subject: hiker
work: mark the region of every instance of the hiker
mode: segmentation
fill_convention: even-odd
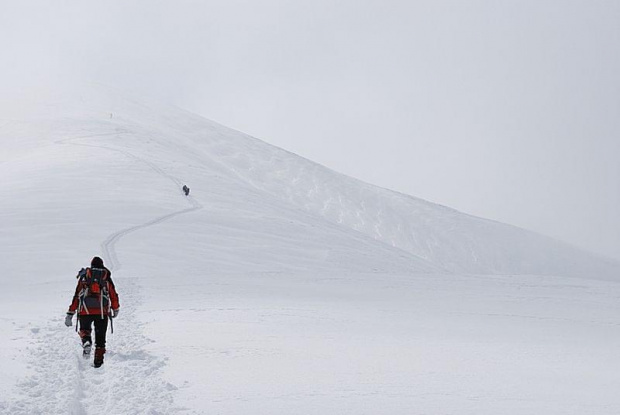
[[[189,187],[186,185],[184,185],[182,189],[186,196],[188,196],[190,191]]]
[[[119,299],[113,282],[111,278],[111,272],[104,265],[103,260],[99,257],[93,257],[90,268],[82,268],[77,276],[78,281],[74,297],[65,318],[65,325],[71,328],[73,315],[77,312],[79,323],[79,333],[82,343],[84,358],[89,358],[93,341],[91,334],[93,323],[95,332],[95,348],[94,367],[100,367],[103,363],[103,358],[105,351],[106,334],[108,323],[108,317],[113,318],[117,317],[119,312]]]

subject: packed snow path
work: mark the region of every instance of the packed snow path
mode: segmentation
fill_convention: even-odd
[[[119,239],[128,234],[163,222],[177,216],[192,212],[203,208],[203,206],[190,195],[185,196],[191,207],[164,215],[151,220],[145,223],[123,229],[110,235],[101,245],[104,257],[107,261],[108,268],[112,271],[119,271],[122,265],[118,259],[115,248],[115,244]],[[57,141],[58,144],[68,144],[99,148],[120,153],[150,167],[154,172],[171,181],[175,184],[175,188],[179,191],[185,183],[181,180],[167,173],[154,163],[127,151],[100,144],[96,144],[76,143],[75,141],[98,137],[113,136],[118,136],[129,132],[120,130],[116,132],[95,134],[65,139]]]
[[[88,361],[82,358],[77,334],[60,324],[56,317],[44,327],[30,329],[35,341],[29,348],[29,365],[35,372],[18,385],[23,395],[15,401],[4,404],[7,414],[31,415],[36,414],[67,414],[78,415],[101,414],[164,414],[175,413],[182,410],[174,406],[172,393],[176,388],[157,375],[166,361],[145,351],[144,346],[151,342],[142,332],[142,324],[137,320],[136,309],[141,303],[140,289],[130,276],[119,277],[117,273],[114,278],[121,297],[121,315],[114,320],[115,334],[108,327],[107,349],[104,366],[96,369],[92,366],[92,354]],[[114,246],[123,236],[161,223],[165,221],[203,208],[202,204],[190,196],[185,196],[181,194],[182,181],[167,173],[155,164],[127,151],[100,144],[75,142],[99,137],[123,134],[116,132],[89,135],[60,140],[56,143],[99,148],[120,153],[150,167],[154,172],[171,181],[175,187],[170,191],[178,191],[191,207],[154,218],[142,224],[122,229],[108,236],[101,244],[104,259],[111,271],[118,272],[122,266]]]

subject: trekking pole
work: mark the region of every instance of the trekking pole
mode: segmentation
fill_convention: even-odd
[[[79,313],[82,308],[83,302],[82,293],[80,293],[79,296],[79,303],[78,308],[77,308],[75,313],[76,319],[76,333],[78,332],[79,314]]]
[[[113,334],[113,321],[111,309],[111,300],[109,294],[106,289],[105,295],[106,303],[108,308],[107,311],[107,315],[109,319],[110,322],[111,334]],[[104,294],[102,294],[102,315],[103,313],[103,299]]]

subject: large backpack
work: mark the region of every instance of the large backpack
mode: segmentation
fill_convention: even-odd
[[[101,309],[102,316],[107,315],[109,310],[110,302],[107,286],[108,272],[106,268],[87,268],[80,271],[78,277],[82,286],[80,294],[80,310],[85,309]]]

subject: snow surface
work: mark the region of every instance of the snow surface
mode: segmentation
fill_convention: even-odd
[[[182,110],[129,97],[106,88],[89,86],[78,97],[55,93],[18,106],[0,120],[0,262],[4,268],[0,278],[0,367],[0,412],[10,414],[528,414],[620,414],[620,356],[619,264],[528,231],[467,215],[442,206],[366,184]],[[96,370],[80,357],[78,336],[62,323],[75,286],[74,274],[95,255],[101,255],[111,269],[121,298],[121,312],[109,337],[105,365]],[[183,183],[192,188],[189,198],[182,194]]]

